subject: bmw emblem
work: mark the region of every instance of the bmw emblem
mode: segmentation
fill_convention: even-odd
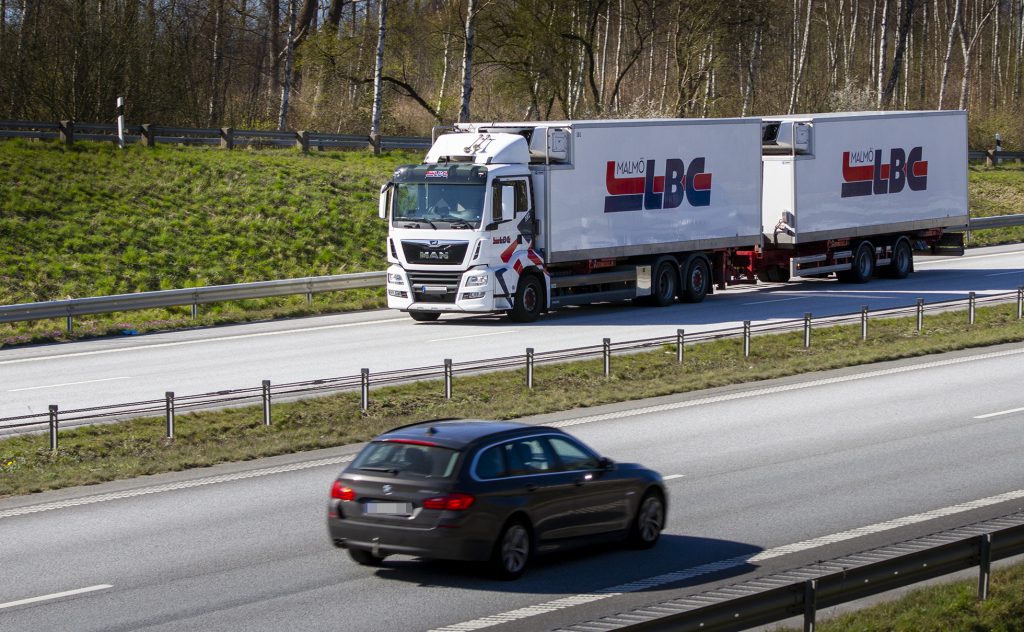
[[[393,491],[393,489],[392,485],[388,484],[384,484],[382,488],[382,492],[386,495],[390,495]]]

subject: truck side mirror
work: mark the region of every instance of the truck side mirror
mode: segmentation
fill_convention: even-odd
[[[513,186],[503,186],[501,189],[501,198],[502,220],[510,220],[514,219],[515,213],[515,190]]]
[[[378,215],[380,219],[386,219],[391,195],[392,184],[390,182],[381,186],[380,191],[380,196],[378,204]]]

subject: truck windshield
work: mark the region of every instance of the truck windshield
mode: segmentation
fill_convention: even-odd
[[[406,182],[396,184],[392,224],[399,227],[429,229],[433,228],[476,229],[480,226],[484,204],[485,188],[483,184],[465,184]]]

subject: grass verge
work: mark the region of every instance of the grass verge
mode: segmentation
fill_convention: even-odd
[[[958,632],[962,631],[981,632],[1024,632],[1024,563],[993,571],[991,579],[989,600],[978,601],[976,581],[965,580],[916,589],[900,599],[884,603],[816,623],[815,630],[822,632]],[[775,632],[795,632],[794,628],[778,628]]]
[[[1016,320],[1016,304],[979,308],[974,326],[968,325],[964,311],[926,316],[924,331],[917,333],[913,317],[872,321],[868,341],[861,341],[859,325],[815,329],[812,347],[804,350],[802,332],[755,337],[750,358],[742,357],[742,340],[724,340],[688,346],[684,365],[676,364],[673,344],[650,352],[612,357],[612,378],[604,379],[600,359],[535,368],[535,389],[526,397],[523,370],[455,378],[453,399],[445,401],[441,383],[430,381],[372,390],[370,411],[361,415],[356,392],[273,405],[273,426],[264,428],[259,406],[177,415],[175,440],[165,439],[163,418],[138,419],[115,424],[69,429],[60,433],[60,451],[51,454],[46,435],[21,436],[0,441],[0,497],[302,451],[363,441],[387,428],[425,418],[444,417],[476,417],[506,419],[684,392],[804,373],[995,344],[1024,341],[1024,322]]]

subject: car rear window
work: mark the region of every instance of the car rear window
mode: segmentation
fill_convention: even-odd
[[[459,452],[455,450],[439,446],[397,441],[375,441],[366,446],[353,462],[352,469],[375,472],[376,471],[427,478],[447,479],[453,475]]]

